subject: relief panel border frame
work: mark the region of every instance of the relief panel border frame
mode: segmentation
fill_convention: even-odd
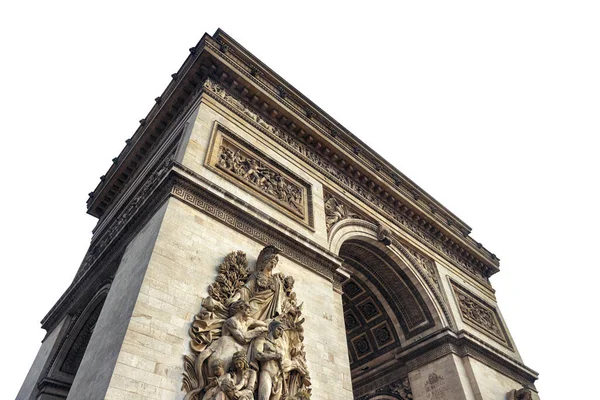
[[[227,127],[215,119],[207,153],[205,158],[204,165],[207,169],[257,198],[271,207],[279,211],[313,232],[315,232],[314,223],[313,202],[312,195],[313,191],[310,183],[301,178],[254,146]],[[224,138],[247,153],[266,164],[288,180],[302,188],[306,201],[304,205],[304,219],[265,194],[254,186],[237,177],[230,173],[227,173],[216,165],[218,157],[218,148]]]
[[[514,348],[510,339],[503,321],[498,311],[496,306],[490,304],[460,284],[454,279],[449,276],[447,276],[458,312],[461,319],[465,324],[490,338],[494,339],[494,341],[509,349],[514,351]],[[465,316],[460,305],[458,295],[460,294],[466,295],[481,306],[491,312],[494,316],[502,335],[491,332]]]

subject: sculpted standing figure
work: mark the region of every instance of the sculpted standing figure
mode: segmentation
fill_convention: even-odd
[[[280,339],[284,332],[284,328],[281,322],[274,320],[269,324],[269,329],[268,334],[259,337],[255,339],[253,347],[254,359],[260,363],[260,370],[258,392],[258,400],[278,400],[285,396],[287,387],[284,377],[284,373],[282,363],[284,349],[283,344]]]
[[[247,301],[252,308],[252,317],[261,320],[270,320],[280,314],[281,310],[281,306],[285,298],[285,293],[283,287],[283,276],[280,274],[273,274],[272,270],[276,267],[279,260],[278,256],[279,250],[273,246],[266,246],[260,253],[258,257],[255,270],[249,277],[247,281],[234,298],[234,300],[241,299]]]

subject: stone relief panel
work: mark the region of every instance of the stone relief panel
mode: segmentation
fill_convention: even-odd
[[[455,282],[450,280],[456,301],[458,305],[461,317],[464,322],[493,338],[510,348],[512,348],[509,341],[496,309],[462,287]]]
[[[194,319],[189,332],[191,339],[190,346],[192,354],[184,358],[183,390],[187,393],[184,400],[250,400],[309,399],[311,395],[311,379],[308,370],[303,342],[304,338],[302,307],[294,290],[294,277],[272,272],[277,265],[279,250],[273,246],[266,246],[259,254],[254,272],[249,271],[246,254],[240,251],[233,252],[227,255],[219,267],[219,273],[215,281],[208,289],[209,296],[202,301],[202,307]]]
[[[421,269],[430,280],[436,285],[439,290],[440,288],[440,284],[438,275],[434,261],[427,257],[416,251],[411,249],[410,254],[412,255],[415,262]]]
[[[430,373],[425,383],[425,392],[428,399],[437,400],[442,400],[446,399],[448,392],[447,384],[443,376],[436,373]]]
[[[306,225],[312,227],[313,225],[311,195],[311,189],[310,185],[265,156],[260,151],[244,141],[219,123],[215,122],[213,137],[206,164],[210,169],[234,183],[243,185],[245,189],[249,189],[269,204]]]
[[[328,234],[329,234],[333,225],[340,221],[351,218],[358,219],[365,219],[356,212],[355,212],[353,208],[339,199],[329,192],[326,191],[324,194],[324,201],[326,219],[326,223]]]
[[[296,135],[291,133],[285,128],[281,127],[255,109],[251,105],[228,92],[222,85],[208,78],[203,85],[206,92],[257,128],[265,133],[293,154],[297,156],[334,181],[358,198],[384,214],[391,217],[399,227],[408,232],[460,267],[472,277],[484,285],[491,286],[483,270],[480,262],[466,258],[453,249],[450,242],[444,242],[415,220],[416,215],[405,206],[398,210],[391,204],[384,201],[369,189],[365,187],[344,169],[340,168],[336,162],[329,159],[309,145],[300,140]]]

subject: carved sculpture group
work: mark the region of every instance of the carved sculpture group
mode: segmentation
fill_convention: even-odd
[[[302,189],[288,180],[272,168],[261,161],[245,153],[241,150],[233,147],[228,143],[225,142],[219,149],[217,165],[222,169],[253,186],[275,200],[281,203],[288,209],[301,217],[304,217],[304,198]]]
[[[187,393],[185,400],[265,400],[310,399],[310,376],[307,369],[303,340],[302,304],[297,304],[293,277],[273,272],[278,262],[278,250],[272,246],[266,246],[259,254],[254,272],[249,272],[245,253],[239,251],[230,253],[220,266],[216,282],[209,287],[209,297],[203,300],[200,312],[196,315],[190,331],[192,356],[185,356],[183,388]]]

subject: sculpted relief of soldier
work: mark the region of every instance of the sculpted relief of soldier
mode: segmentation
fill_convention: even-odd
[[[225,146],[220,146],[217,164],[220,168],[234,175],[238,178],[249,183],[268,195],[282,203],[302,217],[304,214],[304,202],[302,189],[288,181],[279,173],[263,162],[245,154],[240,150],[229,148]]]
[[[259,254],[254,271],[249,273],[246,255],[241,251],[229,253],[220,266],[216,281],[208,288],[209,296],[203,300],[201,310],[195,317],[190,329],[192,356],[185,356],[183,388],[187,393],[185,400],[277,400],[310,398],[310,376],[307,369],[303,342],[302,305],[297,303],[293,277],[273,272],[279,260],[277,248],[268,245]]]

